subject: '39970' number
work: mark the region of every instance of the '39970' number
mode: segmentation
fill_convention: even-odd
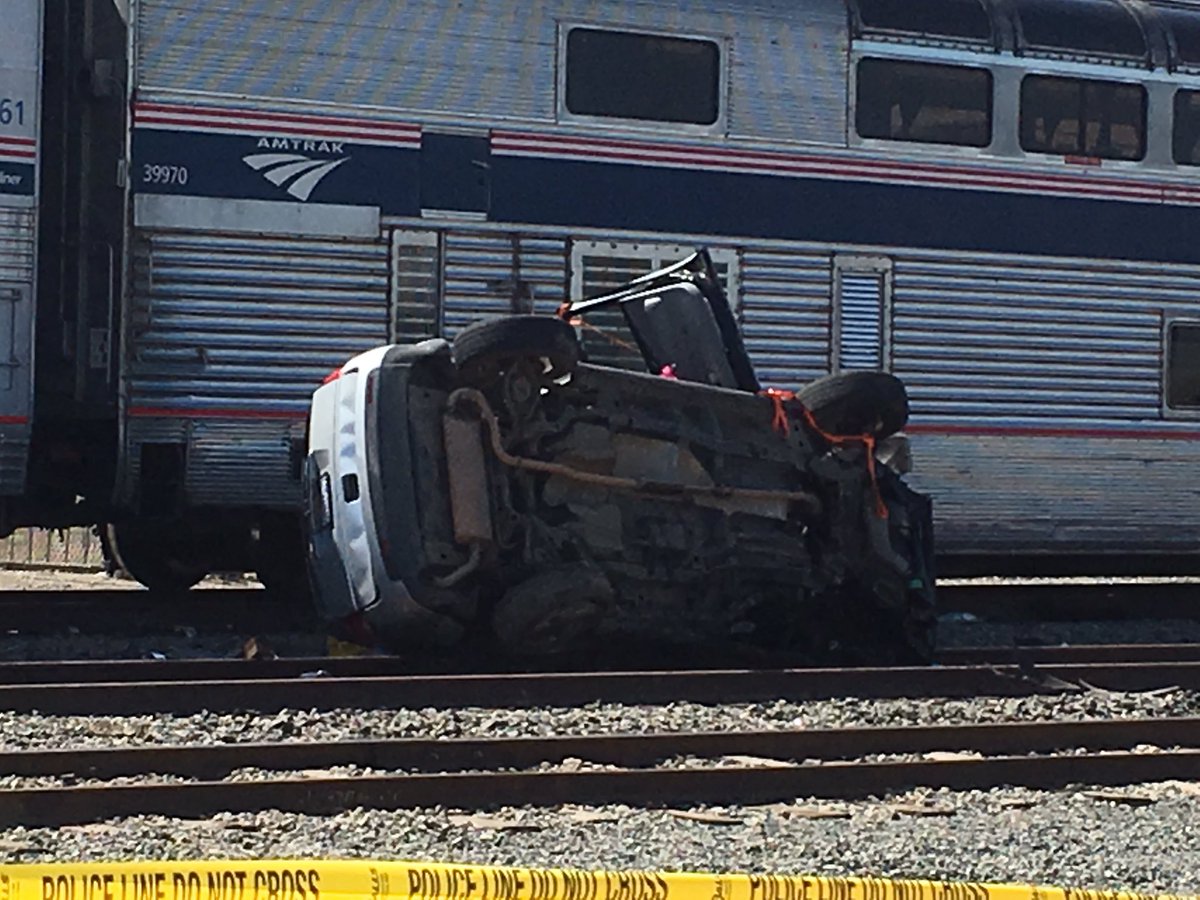
[[[147,164],[143,166],[142,181],[147,184],[170,185],[186,185],[189,180],[189,172],[187,168],[182,166],[168,165]]]

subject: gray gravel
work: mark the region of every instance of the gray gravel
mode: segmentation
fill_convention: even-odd
[[[357,810],[327,818],[271,813],[219,816],[196,823],[149,816],[58,830],[15,829],[0,833],[0,856],[10,861],[180,858],[315,857],[414,859],[513,865],[766,871],[1055,884],[1101,889],[1129,889],[1147,892],[1200,892],[1200,784],[1168,784],[1094,795],[1082,790],[1047,793],[1014,789],[977,792],[918,791],[883,800],[835,804],[805,799],[783,806],[698,811],[685,818],[667,811],[606,807],[598,809],[502,810],[482,815],[438,809],[394,813]],[[1128,797],[1127,802],[1104,799],[1108,794]]]
[[[503,709],[464,708],[458,709],[336,710],[332,711],[288,710],[266,715],[251,713],[204,713],[178,717],[163,713],[134,716],[57,716],[0,712],[0,748],[9,750],[82,746],[125,746],[137,744],[226,743],[296,740],[340,740],[412,737],[535,736],[575,734],[873,726],[923,725],[1061,719],[1200,716],[1200,694],[1188,690],[1145,693],[1096,692],[1011,698],[861,700],[846,698],[798,703],[782,701],[717,706],[693,703],[644,706],[597,704],[569,708]]]

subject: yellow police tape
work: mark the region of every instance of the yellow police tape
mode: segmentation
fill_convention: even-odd
[[[237,861],[0,865],[0,900],[1148,900],[1155,895],[1019,885],[804,876],[548,870],[409,862],[245,860]],[[1175,900],[1169,895],[1159,895],[1158,900]]]

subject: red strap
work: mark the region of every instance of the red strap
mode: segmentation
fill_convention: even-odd
[[[862,444],[866,453],[868,473],[874,497],[877,517],[884,519],[888,518],[888,511],[880,491],[876,470],[875,454],[876,438],[872,434],[846,435],[831,434],[820,427],[811,411],[802,404],[798,404],[808,426],[825,440],[834,446],[852,443]],[[772,422],[772,428],[785,436],[790,432],[790,419],[784,403],[795,399],[794,392],[770,388],[762,392],[766,396],[772,400],[774,410]]]

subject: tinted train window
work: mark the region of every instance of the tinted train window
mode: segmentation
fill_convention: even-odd
[[[1200,165],[1200,91],[1181,90],[1176,93],[1174,103],[1173,142],[1173,157],[1176,163],[1187,165]]]
[[[719,117],[720,51],[714,41],[678,38],[627,32],[574,28],[567,36],[565,105],[570,114],[677,123],[714,124]]]
[[[1147,52],[1145,38],[1134,15],[1116,0],[1018,0],[1017,11],[1023,45],[1069,52],[1074,51],[1110,56],[1144,57]]]
[[[1021,146],[1027,151],[1123,160],[1138,160],[1144,156],[1146,95],[1144,88],[1138,85],[1044,76],[1028,76],[1022,81],[1020,124]]]
[[[897,31],[943,37],[988,41],[992,38],[991,22],[980,0],[857,0],[857,7],[862,27],[867,30]]]
[[[1155,16],[1167,26],[1174,40],[1174,57],[1177,62],[1186,66],[1193,67],[1200,65],[1200,16],[1193,12],[1189,12],[1164,9],[1155,9]]]
[[[1169,326],[1167,355],[1168,365],[1165,383],[1167,406],[1172,409],[1200,409],[1200,322],[1194,323],[1174,323]]]
[[[992,125],[992,75],[985,69],[863,58],[857,68],[856,129],[861,137],[982,147],[990,144]]]

